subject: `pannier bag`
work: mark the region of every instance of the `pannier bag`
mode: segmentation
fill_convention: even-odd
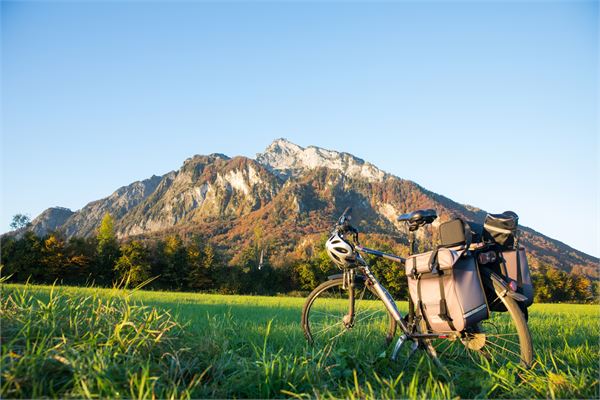
[[[438,230],[440,238],[440,245],[443,247],[452,247],[466,244],[467,240],[466,233],[468,231],[468,227],[464,225],[466,224],[460,219],[454,219],[441,223]]]
[[[405,265],[410,295],[418,314],[422,315],[431,331],[436,332],[461,331],[488,317],[488,308],[478,269],[474,258],[465,254],[466,249],[456,250],[445,248],[440,248],[426,253],[414,255],[408,258]]]
[[[488,214],[485,218],[483,236],[485,241],[496,243],[505,248],[514,248],[518,225],[518,215],[511,211],[506,211],[501,214]]]
[[[521,247],[518,251],[514,250],[503,250],[501,256],[504,262],[505,270],[504,274],[506,279],[507,278],[516,282],[517,286],[517,292],[527,297],[527,300],[522,303],[527,307],[533,304],[534,291],[527,259],[525,249]]]
[[[524,295],[527,299],[520,304],[528,308],[533,303],[534,291],[527,259],[525,249],[521,246],[519,251],[495,248],[494,250],[487,250],[479,253],[477,259],[479,264],[488,268],[503,279],[507,283],[514,281],[517,286],[517,293]],[[507,311],[503,303],[496,300],[496,295],[493,291],[487,294],[487,300],[490,307],[491,311]]]
[[[464,245],[468,245],[471,243],[479,243],[482,239],[481,237],[482,225],[471,222],[467,222],[457,218],[441,223],[438,229],[440,240],[440,247],[452,247]]]

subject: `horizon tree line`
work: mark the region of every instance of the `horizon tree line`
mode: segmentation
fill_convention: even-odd
[[[299,259],[293,259],[274,268],[267,259],[261,260],[261,248],[257,243],[243,248],[234,265],[227,261],[227,257],[205,237],[195,235],[184,241],[179,235],[171,235],[159,240],[127,240],[119,242],[115,235],[113,218],[106,212],[95,237],[74,237],[67,239],[60,232],[51,232],[42,237],[27,229],[31,225],[28,217],[18,213],[13,219],[12,229],[25,229],[20,237],[6,235],[1,238],[0,273],[4,276],[10,276],[9,282],[27,282],[43,284],[59,283],[67,285],[108,287],[112,286],[143,287],[151,290],[198,291],[228,294],[304,294],[326,280],[328,276],[339,272],[329,259],[322,246],[315,254]],[[532,272],[536,302],[594,302],[598,300],[599,284],[580,274],[571,274],[546,264],[541,264],[540,268]],[[397,299],[406,299],[408,295],[407,283],[403,268],[397,264],[381,258],[370,257],[369,262],[374,273]],[[260,233],[255,233],[255,240],[260,241]],[[392,251],[390,246],[382,251]]]

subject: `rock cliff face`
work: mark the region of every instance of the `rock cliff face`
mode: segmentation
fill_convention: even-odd
[[[387,174],[371,164],[363,161],[363,160],[347,153],[342,153],[311,146],[304,148],[292,143],[285,139],[276,139],[264,152],[257,155],[257,161],[266,166],[272,171],[283,178],[293,177],[297,177],[307,171],[319,168],[325,168],[338,171],[346,176],[354,178],[363,179],[369,182],[379,182],[383,181]]]
[[[109,213],[117,220],[124,218],[128,213],[154,192],[164,177],[153,176],[150,178],[142,181],[138,181],[118,189],[111,195],[103,199],[91,202],[68,218],[60,228],[68,236],[90,236],[95,234],[105,213]]]
[[[74,212],[67,208],[59,207],[52,207],[47,209],[38,216],[32,221],[32,229],[35,234],[39,236],[43,236],[49,232],[54,231],[62,227],[65,223],[74,213]]]
[[[403,231],[396,221],[396,215],[420,208],[435,208],[440,216],[434,225],[453,216],[481,223],[486,215],[485,211],[457,203],[441,195],[428,191],[417,184],[391,175],[352,155],[311,146],[304,148],[284,139],[277,139],[254,159],[243,157],[230,158],[222,154],[198,155],[188,158],[178,170],[120,188],[108,197],[90,203],[76,212],[59,208],[48,209],[33,221],[32,228],[39,235],[58,229],[68,236],[94,236],[104,214],[108,212],[114,217],[117,234],[120,238],[158,236],[173,233],[200,233],[210,237],[232,254],[259,236],[261,241],[270,243],[272,255],[282,258],[295,251],[299,245],[317,241],[320,234],[327,231],[338,214],[347,206],[354,206],[355,221],[364,233],[405,240]],[[568,271],[576,270],[592,275],[597,274],[597,259],[523,226],[523,242],[536,262],[543,261]]]
[[[253,160],[242,157],[230,158],[220,155],[210,156],[195,156],[187,160],[179,170],[170,174],[162,180],[157,189],[137,207],[119,221],[118,227],[120,236],[138,235],[153,232],[158,232],[177,225],[190,224],[200,224],[218,219],[227,220],[239,218],[268,204],[283,186],[281,180],[272,174],[262,165]]]

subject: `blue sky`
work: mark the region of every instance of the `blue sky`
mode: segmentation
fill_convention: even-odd
[[[2,199],[0,227],[5,231],[13,214],[24,211],[33,217],[51,205],[77,209],[133,181],[177,169],[190,155],[216,152],[253,157],[277,137],[285,137],[301,145],[314,145],[352,153],[386,170],[458,201],[496,212],[511,208],[520,214],[522,223],[590,254],[600,255],[598,229],[599,144],[598,139],[598,3],[581,1],[558,2],[379,2],[229,2],[3,2],[2,7]]]

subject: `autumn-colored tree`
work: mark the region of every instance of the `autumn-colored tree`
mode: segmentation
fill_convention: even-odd
[[[592,283],[588,278],[581,274],[571,274],[572,279],[571,284],[570,293],[575,301],[591,301],[592,299],[591,292],[592,294]]]
[[[213,246],[209,243],[208,243],[204,246],[203,251],[203,266],[208,269],[214,267],[217,262],[218,262],[217,255],[215,251]]]
[[[96,238],[85,238],[71,237],[68,242],[65,249],[68,259],[68,264],[65,272],[64,281],[74,284],[89,284],[94,278],[93,264],[97,257],[97,242]]]
[[[55,233],[52,233],[47,236],[43,242],[42,253],[42,262],[47,271],[48,277],[52,280],[61,279],[65,277],[69,262],[66,254],[65,253],[65,241]]]
[[[571,274],[546,264],[541,264],[537,271],[533,272],[532,276],[535,293],[534,301],[539,302],[593,302],[594,298],[593,293],[594,287],[591,281],[581,274]]]

